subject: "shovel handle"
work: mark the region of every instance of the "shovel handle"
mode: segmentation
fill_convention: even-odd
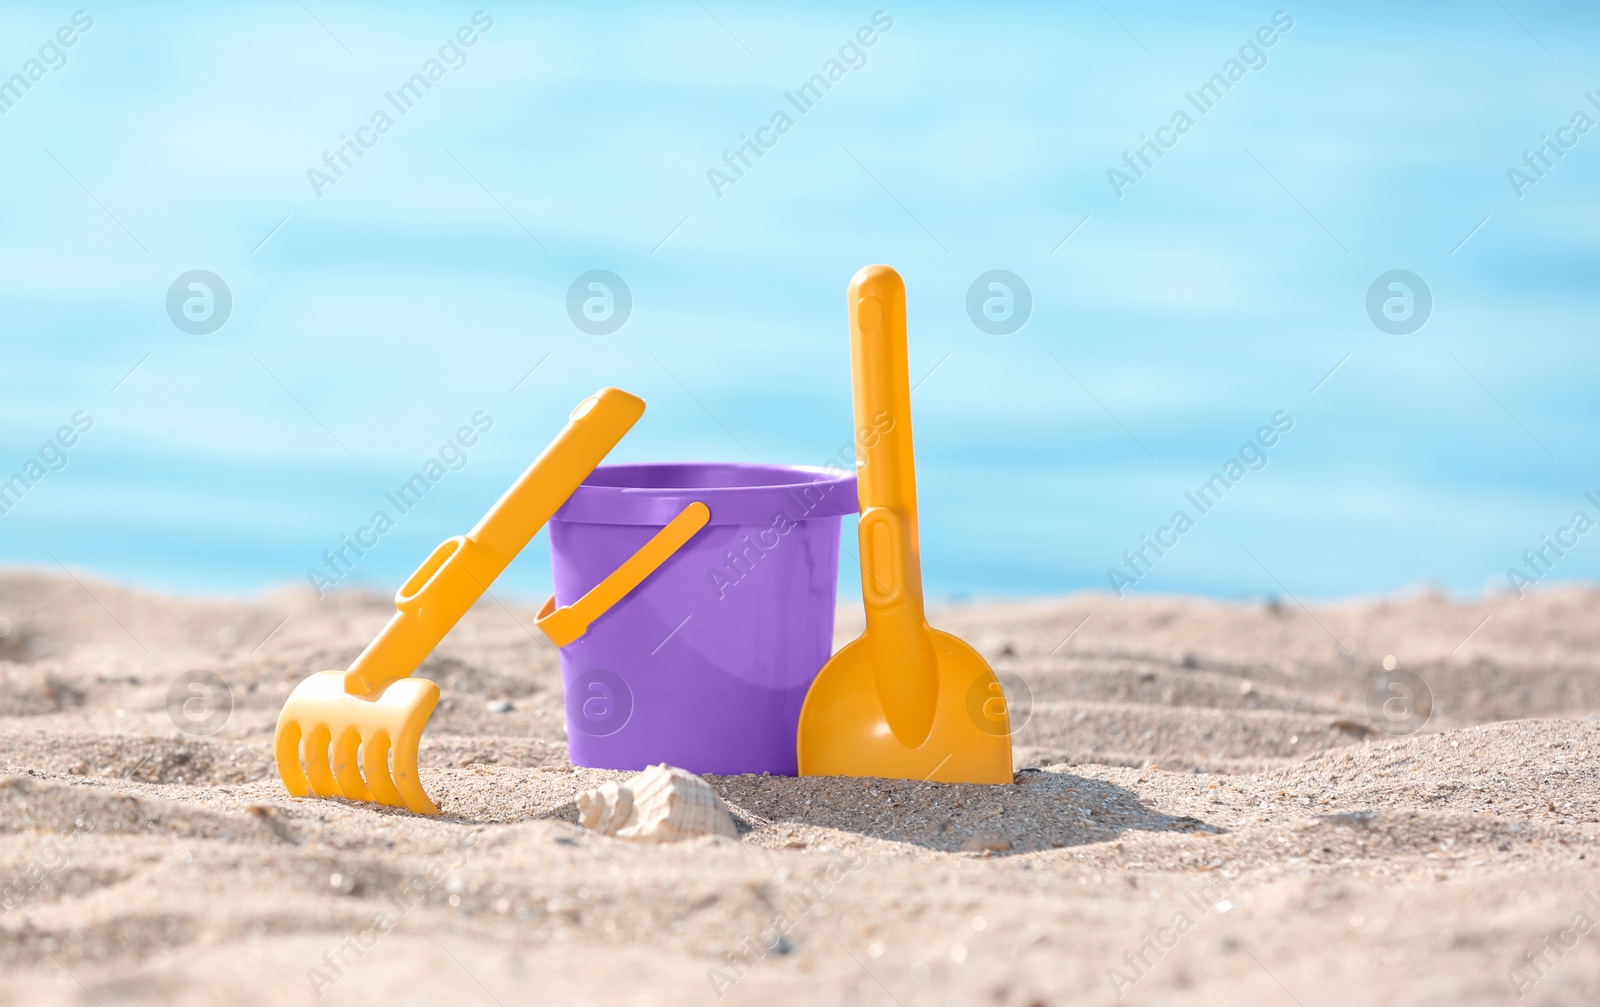
[[[641,398],[608,386],[575,407],[566,426],[468,533],[442,542],[395,594],[397,613],[345,672],[345,692],[354,695],[372,695],[395,681],[408,677],[638,420],[646,407]]]
[[[920,744],[932,728],[939,691],[938,662],[925,616],[920,563],[910,401],[905,288],[901,277],[887,265],[866,266],[852,278],[847,295],[851,333],[853,396],[856,429],[858,489],[861,517],[858,529],[867,643],[880,705],[893,734],[910,747]]]
[[[861,538],[864,593],[870,610],[900,607],[920,621],[924,616],[917,521],[917,504],[910,402],[905,294],[902,278],[890,267],[878,265],[864,268],[853,277],[848,294],[852,352],[853,401],[856,431],[858,494],[862,516],[881,511],[881,525],[863,522]]]

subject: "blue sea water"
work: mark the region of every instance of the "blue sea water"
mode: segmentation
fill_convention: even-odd
[[[1595,383],[1600,218],[1600,9],[1581,3],[1210,5],[858,5],[604,4],[561,8],[308,3],[301,5],[101,5],[0,10],[0,91],[0,478],[24,474],[23,492],[0,499],[0,559],[194,593],[296,584],[383,508],[395,521],[342,582],[392,590],[440,539],[465,531],[595,388],[617,384],[650,404],[614,459],[828,463],[852,435],[844,286],[862,264],[892,263],[907,279],[925,579],[936,598],[1046,595],[1084,589],[1328,598],[1429,584],[1468,594],[1503,586],[1545,536],[1571,543],[1537,569],[1542,582],[1600,577],[1600,537],[1573,528],[1575,511],[1600,521]],[[982,332],[969,311],[969,287],[992,269],[1020,276],[1032,301],[1025,324],[1007,336]],[[608,335],[582,331],[567,308],[573,280],[593,269],[616,274],[632,298],[625,325]],[[220,276],[232,301],[217,332],[184,332],[169,313],[169,289],[192,269]],[[1427,290],[1382,286],[1378,303],[1426,324],[1402,336],[1375,324],[1368,289],[1392,269],[1418,276]],[[507,574],[506,592],[535,597],[549,585],[544,535]],[[385,498],[444,449],[443,477],[404,515]],[[471,446],[443,448],[478,413],[493,423]],[[211,291],[182,285],[174,305],[204,316]],[[77,414],[93,423],[70,447],[46,446]],[[849,528],[840,585],[859,594]],[[1222,473],[1204,512],[1187,495]]]

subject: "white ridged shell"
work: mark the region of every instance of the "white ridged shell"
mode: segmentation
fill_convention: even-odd
[[[671,842],[703,835],[738,836],[728,807],[703,779],[684,770],[664,764],[650,766],[625,783],[609,782],[576,796],[581,825],[603,834],[641,842]]]
[[[609,781],[596,788],[579,793],[576,800],[579,809],[580,823],[585,827],[607,835],[612,835],[627,822],[633,811],[633,792],[626,786],[613,781]]]

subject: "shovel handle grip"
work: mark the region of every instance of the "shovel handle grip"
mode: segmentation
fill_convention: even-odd
[[[395,594],[396,614],[346,671],[345,692],[355,695],[370,695],[411,674],[644,413],[644,401],[624,391],[607,387],[586,399],[573,410],[565,427],[469,532],[442,542]]]
[[[868,646],[879,703],[892,733],[906,747],[920,746],[933,726],[939,691],[938,659],[926,621],[921,577],[911,415],[905,287],[898,273],[886,265],[872,265],[853,276],[847,295],[851,335],[853,396],[856,429],[858,490],[861,516],[858,531]]]
[[[858,496],[863,517],[877,510],[893,516],[892,522],[875,526],[870,547],[867,522],[861,527],[863,590],[869,620],[876,611],[902,608],[920,622],[925,618],[921,578],[909,382],[905,288],[901,277],[889,266],[875,265],[860,270],[852,280],[847,294],[851,335],[853,396],[856,431]]]

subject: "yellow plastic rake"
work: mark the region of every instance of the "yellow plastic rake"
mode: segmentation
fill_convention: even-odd
[[[278,718],[274,744],[278,772],[290,794],[297,796],[341,796],[435,815],[440,811],[423,789],[418,776],[418,749],[422,732],[439,699],[439,687],[432,681],[408,677],[644,413],[644,401],[617,388],[605,388],[578,405],[567,425],[469,533],[442,542],[395,594],[396,614],[346,671],[321,671],[305,679],[289,696]],[[561,644],[580,634],[611,598],[619,598],[635,587],[710,520],[706,505],[693,502],[585,598],[559,613],[549,631]],[[552,613],[541,613],[541,629]]]

